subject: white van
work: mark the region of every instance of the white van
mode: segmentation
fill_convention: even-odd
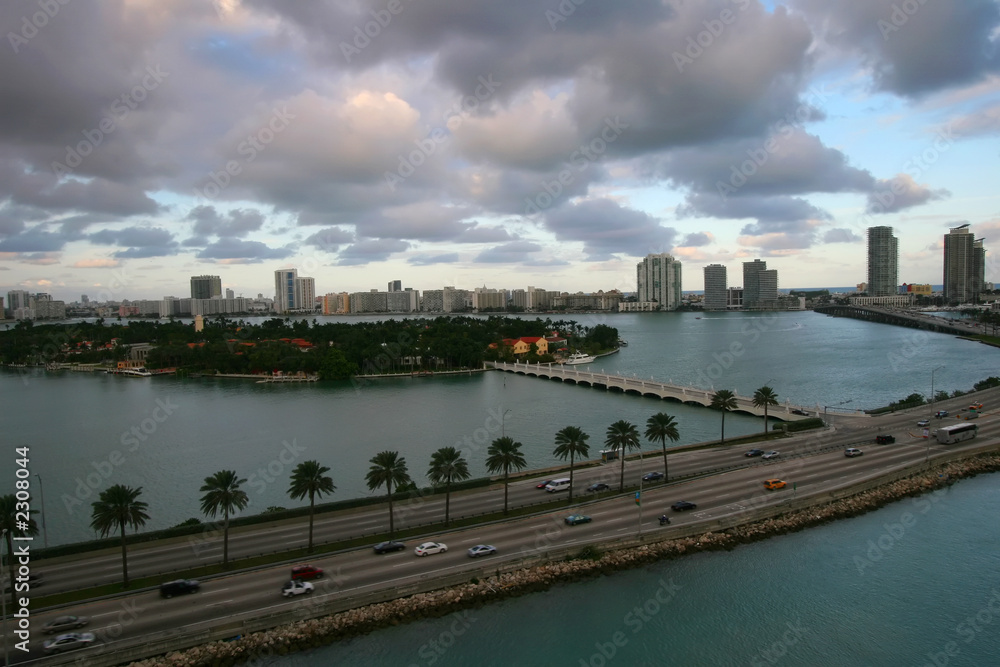
[[[570,487],[570,478],[560,478],[558,479],[554,479],[545,486],[545,490],[550,493],[562,491],[568,491]]]

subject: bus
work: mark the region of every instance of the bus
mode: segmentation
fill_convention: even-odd
[[[975,438],[978,431],[978,424],[965,423],[946,426],[937,429],[936,434],[937,441],[942,444],[951,444]]]

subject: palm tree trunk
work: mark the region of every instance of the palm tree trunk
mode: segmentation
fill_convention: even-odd
[[[570,458],[571,462],[570,473],[569,503],[572,504],[573,492],[574,466],[574,454],[571,449],[571,454]]]
[[[387,481],[387,487],[389,507],[389,536],[390,540],[392,539],[394,532],[393,507],[393,503],[391,485],[391,481]]]
[[[123,520],[120,525],[121,531],[121,546],[122,554],[123,576],[123,584],[124,588],[128,588],[129,582],[127,568],[126,534],[125,531],[126,526]]]
[[[450,515],[450,477],[448,477],[446,483],[446,508],[445,527],[448,527],[449,523]]]
[[[768,405],[765,400],[764,411],[764,434],[766,435],[768,431]]]
[[[228,564],[228,537],[229,519],[228,508],[224,512],[224,560],[223,564],[225,568]]]
[[[314,508],[314,492],[310,489],[310,503],[309,526],[309,530],[307,552],[312,552],[313,546],[313,530]]]
[[[620,491],[624,491],[624,478],[625,456],[625,449],[624,444],[621,448],[621,461],[620,484]]]
[[[664,465],[665,470],[664,471],[664,483],[666,483],[669,479],[668,465],[667,458],[667,451],[665,445],[665,436],[661,440],[661,445],[663,453]]]
[[[508,489],[509,469],[505,468],[505,482],[504,505],[504,514],[506,515],[508,512]]]

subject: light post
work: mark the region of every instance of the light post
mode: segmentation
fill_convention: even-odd
[[[505,437],[505,418],[507,414],[511,412],[511,410],[507,408],[502,415],[501,420],[501,425],[502,437]]]
[[[935,402],[934,385],[934,375],[936,371],[946,367],[942,365],[935,368],[931,371],[931,397],[929,402],[931,403]]]
[[[38,478],[39,484],[41,507],[42,524],[45,549],[48,547],[47,538],[47,531],[46,527],[45,514],[44,491],[40,474],[36,473],[34,476]]]

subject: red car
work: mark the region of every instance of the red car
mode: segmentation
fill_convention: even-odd
[[[291,571],[291,580],[308,580],[323,577],[324,572],[321,568],[307,564],[302,564],[293,567]]]

